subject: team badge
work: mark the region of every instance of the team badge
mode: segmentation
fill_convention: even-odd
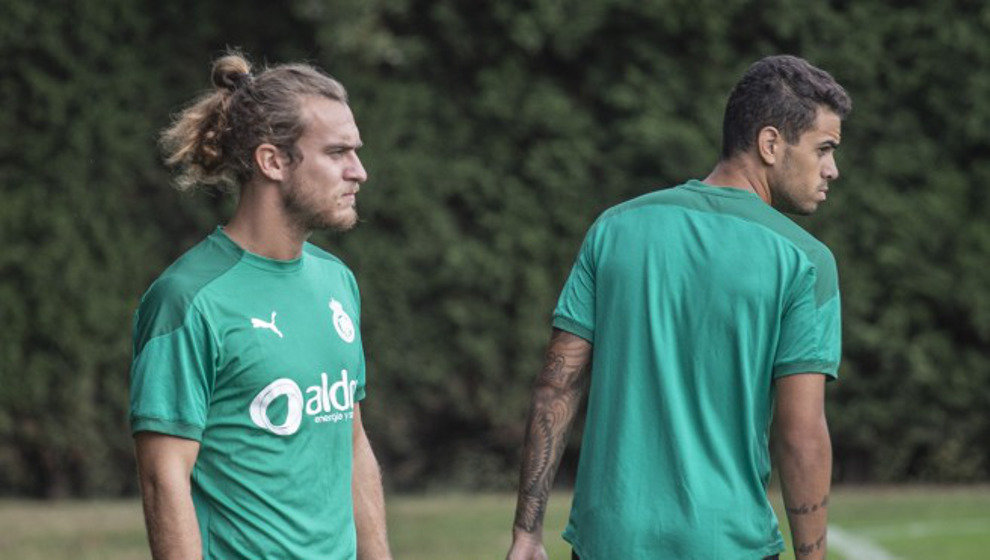
[[[355,337],[355,330],[351,319],[346,313],[339,302],[331,298],[329,306],[333,313],[332,321],[336,331],[343,341],[349,343],[353,342]]]

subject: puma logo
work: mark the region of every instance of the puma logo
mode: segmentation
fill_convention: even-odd
[[[270,330],[276,334],[277,334],[279,338],[284,338],[283,334],[279,331],[275,324],[276,313],[274,310],[271,315],[271,320],[268,322],[255,318],[251,318],[251,323],[254,328],[262,328]]]

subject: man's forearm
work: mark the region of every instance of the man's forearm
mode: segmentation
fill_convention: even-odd
[[[387,537],[383,489],[379,466],[362,427],[354,442],[354,459],[352,480],[355,524],[357,533],[357,541],[358,557],[362,560],[386,560],[391,558]]]
[[[149,478],[142,481],[143,505],[151,552],[153,560],[185,560],[202,558],[202,550],[201,537],[188,483],[177,481],[168,482]]]
[[[815,560],[825,558],[827,539],[827,517],[832,463],[831,446],[827,427],[823,422],[819,432],[806,439],[788,442],[785,438],[776,444],[776,453],[785,507],[790,525],[796,560]]]
[[[587,388],[587,370],[590,360],[591,346],[588,342],[568,333],[555,331],[546,355],[546,361],[534,387],[527,424],[514,529],[532,534],[539,534],[542,530],[543,519],[552,484],[564,450],[568,433]]]

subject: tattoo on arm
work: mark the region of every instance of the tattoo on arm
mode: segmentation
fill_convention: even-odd
[[[813,513],[826,508],[830,497],[827,494],[819,503],[803,504],[795,507],[785,506],[786,512],[790,515],[803,515]]]
[[[544,366],[535,383],[530,407],[525,441],[518,499],[514,526],[531,533],[541,526],[552,483],[566,444],[566,437],[582,398],[587,390],[587,370],[590,362],[591,346],[587,341],[566,332],[555,330],[550,342]]]
[[[826,540],[826,533],[822,533],[820,537],[813,542],[805,542],[795,546],[795,555],[797,559],[806,558],[815,552],[820,551],[824,548]]]

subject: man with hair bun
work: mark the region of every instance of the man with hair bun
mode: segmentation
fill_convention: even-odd
[[[309,64],[273,65],[254,75],[245,57],[233,51],[213,63],[213,89],[182,111],[160,139],[169,165],[177,167],[179,189],[208,186],[237,191],[239,198],[233,218],[175,261],[145,292],[135,316],[130,413],[151,552],[155,560],[256,558],[389,559],[380,471],[362,424],[360,402],[365,397],[365,366],[360,327],[360,299],[354,275],[339,259],[305,241],[315,229],[350,230],[357,223],[356,196],[368,176],[356,152],[363,145],[342,85]]]
[[[553,331],[542,370],[533,389],[509,560],[546,560],[542,539],[543,515],[569,429],[587,393],[588,405],[570,520],[563,535],[579,560],[644,559],[711,560],[774,560],[785,545],[766,494],[773,454],[798,560],[825,558],[827,509],[831,470],[831,448],[824,410],[824,382],[836,378],[840,357],[840,310],[836,266],[830,250],[781,213],[811,214],[826,199],[829,183],[839,178],[834,153],[840,142],[841,123],[852,108],[848,95],[829,74],[794,56],[771,56],[754,63],[730,93],[723,124],[723,146],[720,161],[706,178],[648,194],[606,210],[590,228],[553,314]]]

